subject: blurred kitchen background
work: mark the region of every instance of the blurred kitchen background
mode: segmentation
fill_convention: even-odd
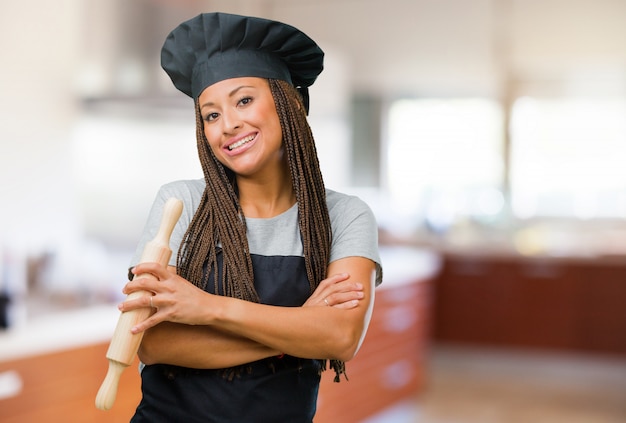
[[[363,382],[379,402],[366,400],[374,409],[336,419],[324,406],[333,401],[323,385],[319,422],[626,422],[626,0],[141,0],[6,0],[0,7],[0,308],[0,421],[128,421],[129,414],[68,417],[66,411],[80,409],[78,395],[60,396],[55,404],[42,404],[42,385],[60,393],[60,387],[27,372],[43,360],[47,369],[86,359],[97,388],[107,369],[104,355],[115,321],[129,262],[156,191],[165,181],[202,177],[195,150],[195,124],[191,100],[175,90],[159,65],[160,48],[168,32],[180,22],[207,10],[256,15],[291,23],[315,39],[326,52],[325,70],[311,89],[311,119],[327,187],[360,195],[378,217],[386,278],[382,288],[369,344],[380,346],[367,357],[399,357],[364,368],[381,367],[382,381]],[[346,394],[358,399],[357,375]],[[63,370],[76,387],[85,377],[70,378],[74,366]],[[132,392],[127,403],[131,412],[137,398]],[[68,355],[77,349],[89,359]],[[40,398],[37,412],[30,394]],[[91,386],[79,389],[92,398]],[[136,393],[136,378],[127,382]]]

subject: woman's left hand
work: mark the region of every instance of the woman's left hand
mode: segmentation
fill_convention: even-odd
[[[192,325],[203,324],[202,313],[207,310],[200,305],[202,296],[211,296],[207,293],[158,263],[143,263],[138,265],[131,271],[138,276],[124,286],[123,293],[128,294],[138,291],[148,291],[153,295],[144,295],[138,298],[124,301],[118,307],[120,311],[125,312],[141,308],[150,307],[155,310],[151,316],[131,329],[131,333],[138,333],[150,328],[163,321],[167,321]],[[154,277],[141,277],[142,274],[149,274]]]
[[[303,306],[326,306],[344,309],[348,309],[356,307],[360,301],[364,296],[362,284],[351,280],[349,273],[339,273],[330,276],[326,279],[322,280],[312,295],[307,300]]]

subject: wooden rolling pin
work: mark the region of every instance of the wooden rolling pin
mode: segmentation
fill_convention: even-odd
[[[109,410],[115,402],[119,381],[124,370],[133,363],[143,336],[143,332],[136,334],[131,333],[132,327],[146,319],[150,316],[153,310],[147,307],[121,313],[108,350],[106,356],[109,362],[108,372],[96,396],[95,404],[98,409]],[[139,263],[155,262],[167,267],[172,252],[169,246],[169,241],[174,228],[182,213],[183,203],[179,199],[171,198],[165,203],[161,222],[158,232],[154,239],[145,244]],[[146,291],[137,291],[127,295],[127,300],[135,299],[145,295],[153,295]],[[140,274],[134,276],[133,280],[137,278],[155,277],[149,274]]]

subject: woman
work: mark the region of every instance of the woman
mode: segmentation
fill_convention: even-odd
[[[168,36],[162,51],[162,65],[177,88],[195,100],[198,150],[205,180],[173,182],[162,187],[153,206],[133,263],[137,262],[144,243],[155,235],[164,202],[171,196],[184,200],[184,211],[170,242],[177,256],[167,269],[151,263],[136,265],[133,274],[152,273],[159,281],[141,278],[126,284],[125,293],[146,289],[154,295],[121,303],[121,311],[152,306],[154,314],[132,330],[145,332],[139,354],[142,364],[142,398],[132,422],[311,422],[315,413],[320,376],[328,360],[338,382],[346,361],[354,357],[366,333],[374,301],[374,286],[382,280],[375,221],[369,208],[357,198],[325,190],[307,117],[309,87],[322,69],[323,53],[309,37],[291,26],[270,20],[217,13],[203,14],[181,24]]]

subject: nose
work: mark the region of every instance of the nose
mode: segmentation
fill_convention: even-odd
[[[228,112],[223,112],[222,117],[223,129],[224,133],[230,133],[239,129],[241,129],[242,125],[241,119],[239,115],[236,111],[232,111]]]

